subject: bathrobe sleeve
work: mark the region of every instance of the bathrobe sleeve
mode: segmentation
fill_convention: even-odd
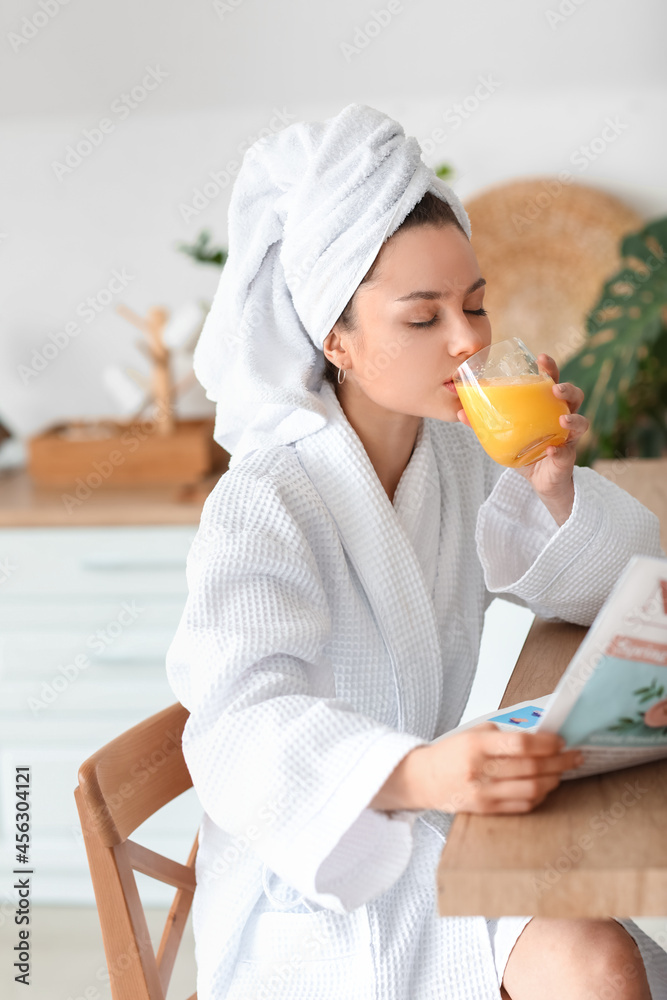
[[[528,481],[513,469],[506,469],[499,476],[490,471],[492,490],[479,510],[476,529],[477,551],[483,567],[486,587],[490,595],[517,599],[543,618],[590,625],[630,558],[637,554],[661,556],[659,521],[655,515],[623,489],[590,469],[575,466],[573,473],[575,494],[572,512],[566,522],[559,527]]]
[[[209,497],[187,560],[188,600],[167,656],[167,673],[172,690],[190,712],[183,738],[184,755],[202,806],[215,824],[254,849],[266,865],[308,899],[341,914],[347,912],[387,890],[405,870],[413,848],[413,825],[420,812],[398,811],[386,814],[367,805],[405,754],[426,741],[358,713],[337,696],[326,645],[332,626],[327,599],[313,549],[270,478],[264,475],[242,499],[243,515],[227,510],[221,518],[219,498]]]

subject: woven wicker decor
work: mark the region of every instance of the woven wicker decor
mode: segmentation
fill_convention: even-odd
[[[471,199],[464,205],[471,221],[472,236],[471,241],[487,284],[485,304],[489,312],[494,341],[519,336],[536,355],[543,351],[553,356],[560,365],[578,350],[585,334],[585,317],[599,297],[604,282],[620,265],[618,249],[621,238],[645,224],[643,218],[616,198],[592,187],[574,183],[563,183],[553,176],[507,183],[487,190]]]

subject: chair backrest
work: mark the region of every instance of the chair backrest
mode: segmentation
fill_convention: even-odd
[[[195,889],[194,867],[198,841],[196,836],[186,864],[180,864],[128,839],[138,826],[162,807],[193,785],[182,754],[182,734],[189,712],[178,702],[128,730],[101,748],[82,764],[78,772],[79,784],[74,793],[79,814],[99,916],[113,1000],[164,1000]],[[134,874],[136,870],[177,888],[156,955],[153,949]],[[188,1000],[197,1000],[194,993]]]

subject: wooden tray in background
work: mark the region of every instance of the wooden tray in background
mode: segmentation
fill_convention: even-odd
[[[35,483],[46,486],[71,487],[83,485],[93,489],[133,485],[175,485],[196,483],[212,472],[226,467],[229,456],[213,439],[213,418],[177,420],[173,433],[159,434],[154,421],[128,423],[105,421],[98,425],[105,436],[84,437],[90,426],[83,422],[74,422],[52,428],[28,440],[28,472]],[[65,435],[81,434],[79,441]]]

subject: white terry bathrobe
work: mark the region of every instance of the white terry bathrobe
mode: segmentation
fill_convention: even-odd
[[[626,493],[589,469],[574,468],[575,500],[571,517],[559,528],[525,479],[489,460],[469,427],[423,418],[412,455],[391,503],[329,382],[319,389],[329,420],[321,430],[291,444],[256,450],[224,474],[208,498],[187,562],[189,597],[166,661],[172,691],[191,713],[184,732],[184,754],[204,810],[193,907],[199,1000],[445,1000],[496,1000],[500,994],[492,944],[508,926],[513,942],[526,921],[438,917],[435,872],[452,816],[436,811],[382,813],[367,806],[404,754],[458,725],[476,669],[484,611],[494,594],[524,603],[539,615],[589,625],[631,554],[660,554],[657,518]],[[667,998],[667,954],[630,920],[621,921],[639,943],[655,1000]]]

